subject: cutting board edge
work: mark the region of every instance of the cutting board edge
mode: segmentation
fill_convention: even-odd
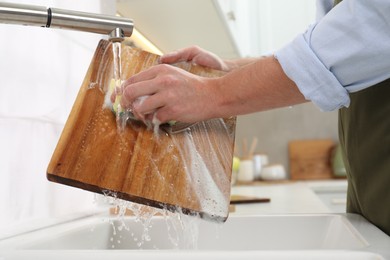
[[[107,189],[102,189],[98,186],[82,182],[68,178],[66,178],[47,172],[46,176],[49,181],[60,184],[64,184],[68,186],[104,195],[104,191],[107,191],[107,195],[111,192],[116,194],[116,198],[125,200],[157,208],[164,209],[164,208],[172,212],[176,212],[177,207],[173,205],[167,203],[159,202],[145,198],[140,197],[128,194],[123,192]],[[208,213],[186,208],[181,208],[182,213],[194,216],[199,215],[203,219],[214,222],[221,223],[225,222],[228,218],[229,213],[225,216],[219,216],[211,215]]]

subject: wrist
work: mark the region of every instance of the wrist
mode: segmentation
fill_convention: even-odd
[[[206,83],[207,91],[205,98],[206,102],[204,104],[206,109],[206,113],[205,115],[207,119],[218,118],[223,118],[232,116],[228,112],[230,111],[228,107],[231,102],[229,99],[229,95],[224,88],[225,83],[224,82],[224,76],[216,78],[208,78]]]

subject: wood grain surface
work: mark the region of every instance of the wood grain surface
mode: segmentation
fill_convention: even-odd
[[[333,177],[333,173],[331,165],[331,154],[335,144],[333,140],[323,139],[317,140],[297,140],[289,142],[289,152],[290,174],[292,180],[329,179]]]
[[[156,207],[182,211],[187,214],[199,213],[201,217],[222,221],[227,220],[230,195],[230,185],[236,118],[216,119],[198,123],[187,130],[178,134],[170,135],[161,130],[157,135],[140,122],[129,122],[124,130],[118,130],[115,115],[108,109],[104,108],[105,92],[113,75],[112,45],[103,39],[99,44],[47,170],[47,178],[51,181],[131,201]],[[125,79],[158,63],[158,56],[122,45],[122,78]],[[207,77],[222,76],[221,72],[215,71],[186,63],[176,65],[192,73]]]

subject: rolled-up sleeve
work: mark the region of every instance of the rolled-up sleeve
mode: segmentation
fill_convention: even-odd
[[[313,102],[323,111],[329,111],[350,106],[349,93],[358,91],[380,82],[390,77],[390,0],[345,0],[333,9],[322,19],[312,26],[304,33],[298,36],[289,44],[274,53],[287,76],[294,81],[305,98]]]

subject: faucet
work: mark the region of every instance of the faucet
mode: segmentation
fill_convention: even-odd
[[[89,13],[55,8],[48,8],[41,6],[28,5],[22,4],[6,3],[0,2],[0,23],[39,26],[41,27],[66,29],[103,34],[107,34],[111,42],[119,42],[124,40],[124,37],[130,37],[132,34],[134,25],[132,20],[126,18],[106,15]]]

